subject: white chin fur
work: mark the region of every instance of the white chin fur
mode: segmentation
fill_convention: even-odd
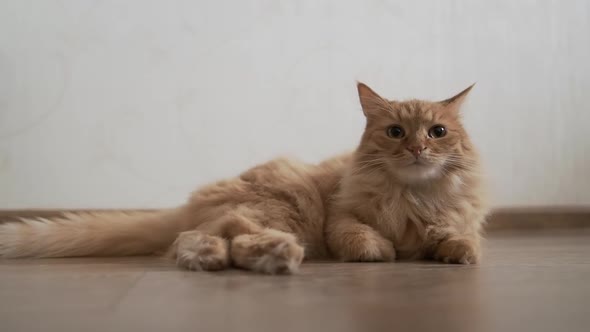
[[[410,183],[420,182],[438,177],[440,174],[440,167],[436,165],[409,165],[411,166],[401,167],[395,170],[396,174],[398,175],[399,179],[405,182]]]

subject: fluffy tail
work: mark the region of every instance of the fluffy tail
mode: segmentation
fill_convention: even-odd
[[[29,257],[64,257],[87,256],[118,256],[150,254],[163,250],[173,242],[179,232],[183,230],[181,218],[176,210],[165,210],[150,212],[103,212],[81,213],[65,213],[62,217],[23,219],[19,222],[12,222],[0,224],[0,257],[10,258]]]

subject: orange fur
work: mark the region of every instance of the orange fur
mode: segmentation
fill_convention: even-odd
[[[359,146],[354,152],[333,158],[315,165],[282,158],[257,166],[234,178],[218,182],[196,191],[185,204],[175,209],[151,213],[104,213],[70,214],[51,219],[27,219],[20,223],[0,224],[0,258],[130,255],[160,253],[175,258],[179,266],[194,270],[218,270],[233,266],[265,273],[293,273],[304,259],[324,259],[332,257],[347,261],[390,261],[396,259],[432,258],[445,262],[470,264],[477,262],[480,256],[480,231],[487,212],[477,154],[460,122],[459,108],[471,87],[451,98],[440,102],[411,101],[387,101],[363,84],[358,83],[359,95],[367,124]],[[446,136],[439,138],[431,137],[429,130],[434,124],[446,127]],[[387,133],[392,124],[403,128],[405,137],[392,137]]]

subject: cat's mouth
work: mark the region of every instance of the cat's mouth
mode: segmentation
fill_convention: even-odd
[[[417,158],[413,157],[412,158],[408,158],[402,162],[403,163],[397,165],[397,167],[404,168],[408,170],[422,171],[426,171],[436,166],[436,162],[432,160],[430,160],[430,158],[421,157],[421,156]]]
[[[421,158],[417,158],[408,165],[410,166],[430,166],[430,163]]]

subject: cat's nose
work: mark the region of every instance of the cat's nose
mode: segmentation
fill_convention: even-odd
[[[418,146],[410,146],[406,148],[409,151],[417,158],[419,157],[426,148],[425,146],[420,145]]]

